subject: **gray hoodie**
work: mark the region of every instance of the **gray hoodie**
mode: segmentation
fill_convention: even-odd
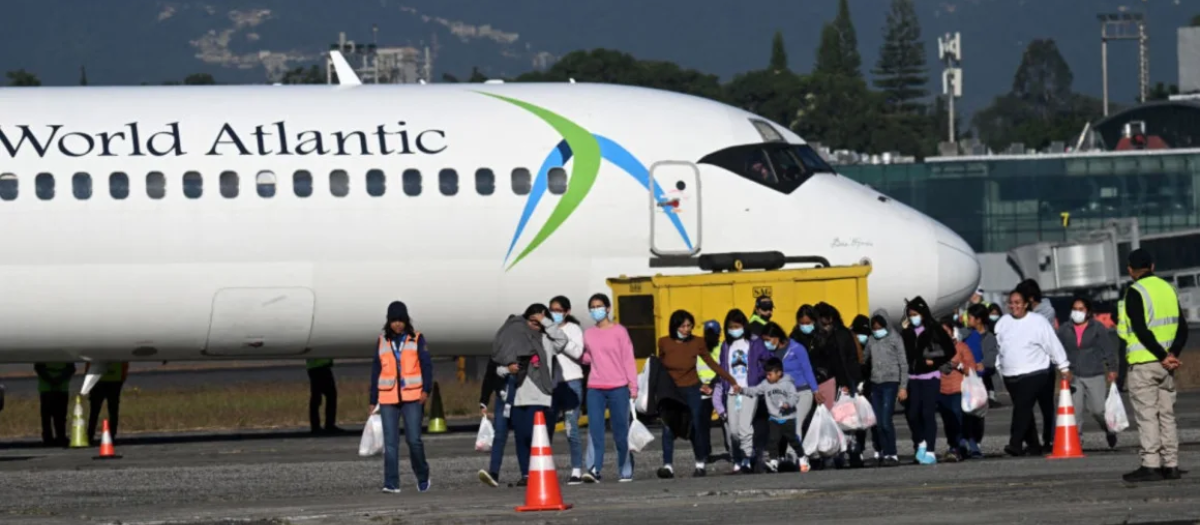
[[[1034,313],[1038,314],[1046,318],[1047,321],[1053,326],[1057,326],[1056,312],[1051,303],[1048,299],[1044,298],[1034,309]]]
[[[751,396],[764,396],[769,414],[772,418],[786,420],[796,419],[796,405],[799,399],[794,382],[789,375],[784,374],[778,382],[774,383],[764,380],[757,385],[742,389],[743,394]],[[783,404],[788,405],[788,409],[784,411]]]
[[[513,401],[513,406],[551,406],[552,395],[554,387],[554,368],[556,364],[556,356],[561,353],[568,343],[569,339],[563,330],[549,318],[544,318],[542,324],[544,328],[544,333],[539,335],[540,341],[536,351],[536,355],[539,361],[539,366],[535,367],[530,364],[518,374],[520,378]],[[497,368],[497,374],[502,377],[510,373],[506,367],[502,366]]]
[[[520,315],[510,315],[496,334],[493,344],[491,360],[503,367],[518,362],[519,358],[532,356],[535,350],[540,346],[541,340],[540,334],[529,328],[524,318]]]
[[[864,361],[870,365],[871,376],[870,380],[872,384],[895,382],[899,383],[899,388],[906,389],[909,376],[906,352],[903,340],[898,332],[889,326],[887,336],[877,340],[872,333],[864,349]],[[887,319],[888,315],[885,309],[880,309],[874,312],[873,317],[877,315]]]

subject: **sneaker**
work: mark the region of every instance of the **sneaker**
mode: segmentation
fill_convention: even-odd
[[[630,476],[628,477],[622,477],[617,481],[620,483],[625,483],[632,482],[634,477]]]
[[[1107,433],[1106,437],[1108,445],[1110,449],[1115,449],[1118,441],[1118,437],[1116,433]]]
[[[418,491],[422,493],[427,492],[431,487],[431,479],[428,479],[422,482],[418,482]]]
[[[925,447],[918,448],[915,458],[920,465],[933,465],[937,463],[936,453],[928,451]]]
[[[895,467],[900,465],[900,462],[897,456],[891,455],[889,456],[885,456],[882,461],[882,465],[885,467]]]
[[[601,480],[601,474],[592,468],[583,474],[582,478],[584,482],[589,483],[599,483]]]
[[[1162,477],[1166,480],[1177,480],[1181,479],[1182,473],[1178,467],[1163,467],[1161,470]]]
[[[942,457],[942,461],[950,463],[954,463],[959,461],[960,459],[957,452],[953,450],[947,450]]]
[[[731,474],[740,474],[741,468],[741,464],[739,463],[734,463],[733,467],[732,468]]]
[[[1024,451],[1018,448],[1013,447],[1010,445],[1004,445],[1003,451],[1010,456],[1015,457],[1020,457],[1024,455]]]
[[[571,476],[566,484],[571,485],[578,485],[583,483],[583,479],[579,476]]]
[[[528,484],[528,477],[523,477],[516,483],[516,487],[526,487]]]
[[[383,493],[392,494],[397,494],[401,493],[401,489],[397,488],[384,487],[382,490]]]
[[[706,477],[706,469],[698,468],[696,468],[693,473],[693,477]]]
[[[801,457],[799,461],[799,471],[802,473],[806,473],[810,471],[811,468],[808,457]]]
[[[1159,469],[1142,466],[1135,470],[1122,476],[1123,480],[1131,483],[1160,481],[1164,480],[1163,472]]]
[[[657,475],[659,479],[673,479],[674,477],[673,467],[670,465],[665,465],[657,470]]]
[[[772,473],[778,473],[779,469],[779,464],[777,460],[768,460],[765,465],[767,470]]]
[[[499,487],[498,474],[494,475],[490,473],[485,470],[480,470],[478,473],[478,477],[480,481],[492,487]]]

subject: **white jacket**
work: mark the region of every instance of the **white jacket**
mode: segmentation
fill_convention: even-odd
[[[583,379],[583,370],[580,362],[584,348],[583,329],[575,323],[568,322],[560,325],[562,330],[566,334],[568,341],[556,357],[557,363],[556,373],[558,382],[565,381],[579,380]]]
[[[1029,311],[1024,317],[1017,319],[1006,313],[997,323],[995,329],[999,350],[996,366],[998,372],[1005,377],[1010,377],[1042,371],[1049,368],[1051,361],[1062,371],[1068,370],[1069,364],[1065,351],[1054,329],[1044,316]]]

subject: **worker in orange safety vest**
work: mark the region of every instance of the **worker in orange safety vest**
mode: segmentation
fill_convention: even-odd
[[[380,411],[384,435],[384,493],[399,493],[399,475],[398,458],[400,417],[404,419],[404,432],[419,491],[424,492],[430,488],[429,468],[420,434],[425,402],[433,387],[432,361],[423,336],[414,329],[405,304],[397,301],[390,304],[387,311],[387,321],[378,339],[375,359],[373,364],[370,396],[372,411]]]

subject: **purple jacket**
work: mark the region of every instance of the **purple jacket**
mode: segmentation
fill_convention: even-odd
[[[771,352],[767,350],[762,340],[758,336],[748,335],[750,342],[748,360],[747,386],[756,386],[765,379],[764,365],[766,361],[772,357]],[[731,389],[731,385],[718,375],[717,384],[712,397],[715,411],[719,414],[725,414],[725,396]],[[724,370],[731,370],[729,363],[729,342],[722,343],[719,364]]]

